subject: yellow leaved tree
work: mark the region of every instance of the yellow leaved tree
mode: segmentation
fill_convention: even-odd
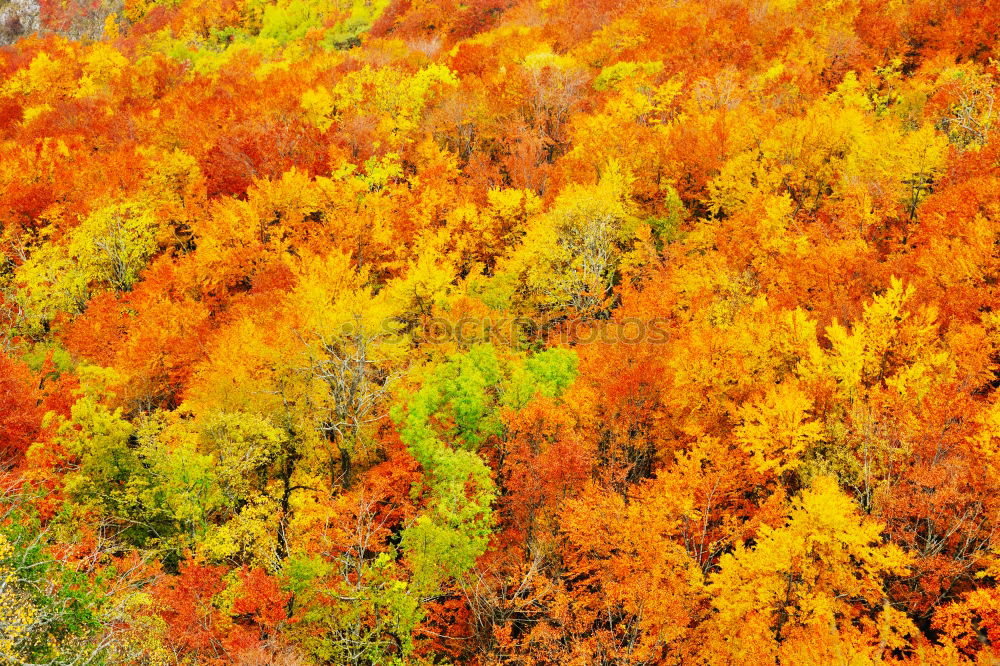
[[[561,193],[547,213],[536,217],[529,226],[523,244],[505,264],[502,270],[519,275],[524,285],[524,298],[544,309],[572,308],[581,313],[586,313],[606,307],[623,257],[631,247],[637,228],[630,200],[630,176],[612,161],[607,166],[598,183],[593,186],[572,185]]]
[[[851,498],[840,490],[832,477],[820,476],[792,502],[786,523],[778,528],[762,527],[753,546],[737,545],[734,551],[721,557],[718,572],[712,576],[708,587],[714,596],[712,626],[718,635],[719,664],[741,659],[751,664],[778,659],[782,664],[785,650],[791,655],[805,643],[826,644],[833,640],[847,643],[853,633],[878,633],[876,618],[885,601],[883,577],[906,574],[909,558],[898,546],[881,540],[882,524],[862,514]]]

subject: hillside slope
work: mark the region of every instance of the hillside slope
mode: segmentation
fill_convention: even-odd
[[[1000,142],[996,130],[1000,4],[991,0],[681,0],[653,3],[630,0],[128,0],[124,3],[43,0],[36,27],[2,7],[0,66],[0,662],[18,664],[988,664],[1000,657],[1000,374]]]

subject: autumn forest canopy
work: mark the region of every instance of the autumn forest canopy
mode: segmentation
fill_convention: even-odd
[[[995,664],[1000,653],[1000,2],[993,0],[82,0],[6,0],[0,9],[0,195],[0,664],[190,665],[465,664],[484,666]]]

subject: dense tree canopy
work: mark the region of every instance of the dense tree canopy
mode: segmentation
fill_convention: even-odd
[[[0,48],[0,662],[15,664],[943,664],[992,664],[1000,657],[1000,219],[1000,3],[989,0],[681,0],[674,2],[551,0],[87,0],[42,0],[39,31]],[[4,36],[35,28],[13,24],[8,11]]]

